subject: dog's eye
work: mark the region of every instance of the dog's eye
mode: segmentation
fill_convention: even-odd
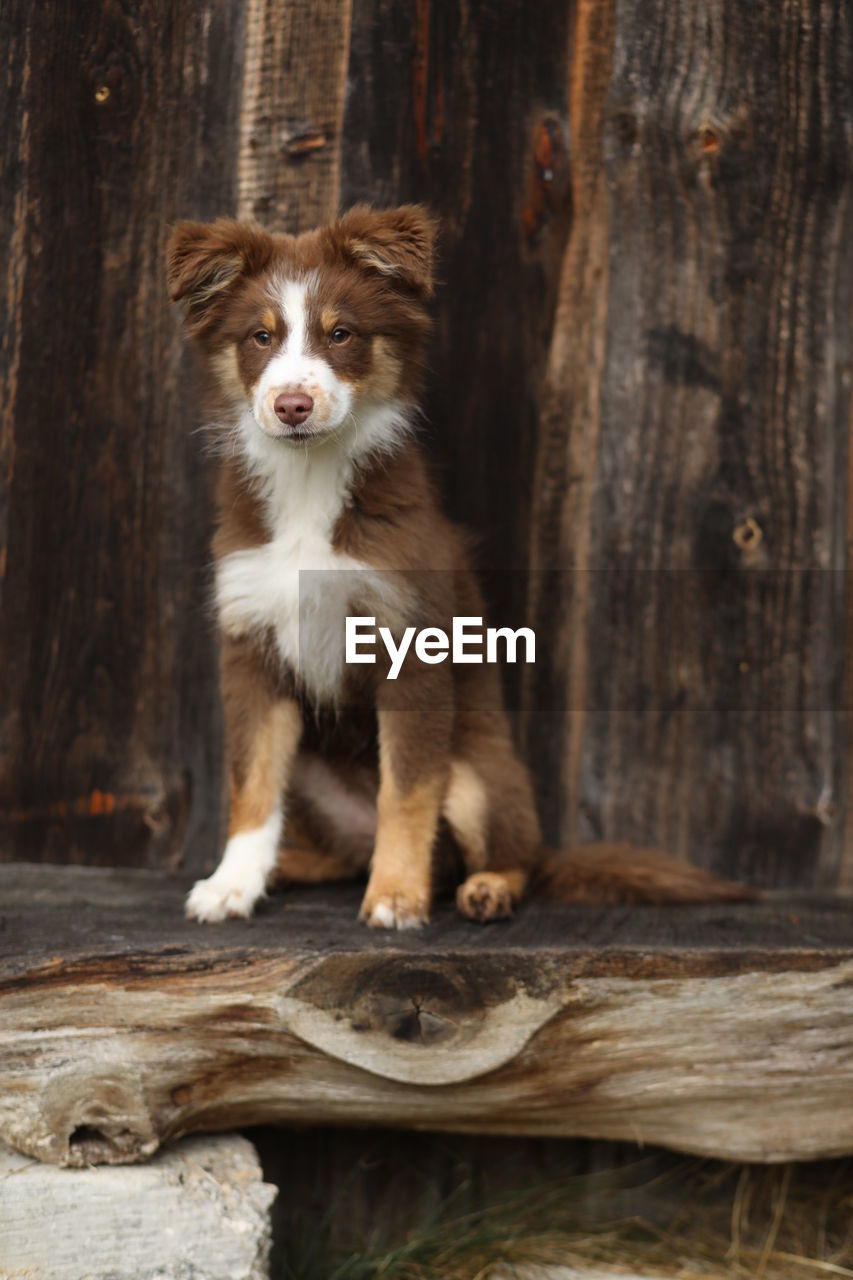
[[[343,345],[352,337],[351,332],[342,327],[337,327],[331,331],[330,338],[331,342],[336,345]]]
[[[271,342],[271,334],[266,329],[262,329],[255,332],[253,336],[255,342],[262,347],[268,347]]]

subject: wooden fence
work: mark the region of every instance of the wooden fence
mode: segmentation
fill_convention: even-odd
[[[0,117],[7,123],[0,195],[0,231],[8,252],[0,327],[0,857],[196,869],[212,864],[221,826],[221,729],[206,553],[212,511],[191,372],[163,283],[163,248],[173,219],[235,213],[293,232],[353,202],[427,201],[442,218],[441,278],[426,427],[450,510],[477,532],[494,604],[538,629],[536,672],[513,687],[517,731],[535,771],[547,833],[554,842],[610,835],[659,844],[719,870],[769,884],[831,887],[853,881],[853,859],[845,801],[850,724],[846,654],[853,131],[853,15],[843,0],[586,0],[533,4],[518,0],[196,0],[6,2],[0,11]]]

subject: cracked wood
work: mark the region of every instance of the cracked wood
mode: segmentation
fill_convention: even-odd
[[[0,868],[0,1137],[42,1160],[66,1164],[137,1162],[180,1134],[268,1122],[365,1124],[512,1134],[596,1136],[656,1143],[698,1153],[748,1160],[805,1158],[853,1153],[853,910],[841,899],[782,898],[737,907],[567,909],[532,901],[506,926],[471,927],[446,904],[419,935],[378,935],[357,924],[358,890],[293,891],[271,899],[256,920],[205,928],[186,922],[181,911],[185,883],[152,872],[8,865]]]

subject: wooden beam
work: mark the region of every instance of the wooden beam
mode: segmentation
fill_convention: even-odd
[[[358,888],[277,895],[255,920],[208,927],[188,924],[181,913],[184,885],[159,873],[13,865],[0,867],[0,1136],[27,1153],[61,1164],[134,1161],[149,1157],[162,1142],[192,1131],[234,1128],[261,1122],[361,1124],[513,1134],[572,1135],[634,1140],[729,1158],[769,1161],[853,1153],[853,913],[842,899],[782,898],[739,907],[567,909],[532,901],[507,926],[471,927],[445,905],[419,935],[374,934],[357,923]]]

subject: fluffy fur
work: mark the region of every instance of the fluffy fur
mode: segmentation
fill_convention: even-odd
[[[602,847],[550,861],[543,851],[530,780],[513,746],[494,666],[406,663],[397,682],[386,681],[384,668],[343,664],[343,622],[346,614],[367,614],[399,634],[407,624],[451,629],[453,615],[483,616],[482,602],[463,534],[443,516],[413,431],[429,329],[435,226],[425,209],[412,206],[381,212],[356,207],[332,225],[296,238],[229,221],[178,224],[168,247],[168,282],[172,298],[183,305],[187,331],[204,356],[205,390],[214,403],[221,460],[218,527],[214,542],[216,601],[222,637],[222,691],[230,753],[229,839],[217,871],[192,889],[187,914],[208,922],[250,913],[275,873],[288,880],[316,881],[370,873],[361,916],[376,927],[414,928],[429,918],[436,851],[450,843],[465,866],[456,901],[463,914],[479,922],[509,916],[532,877],[560,897],[587,900],[704,900],[744,894],[663,856]]]

